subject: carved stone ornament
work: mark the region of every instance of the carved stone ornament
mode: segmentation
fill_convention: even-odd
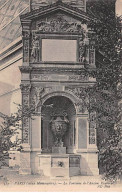
[[[89,62],[91,65],[95,65],[95,49],[93,45],[90,45],[89,56]]]
[[[76,108],[78,113],[85,113],[85,112],[87,109],[86,105],[84,103],[80,102],[76,103],[75,104]]]
[[[29,93],[31,88],[31,85],[29,84],[22,84],[21,83],[20,88],[23,94],[24,93]]]
[[[90,121],[89,119],[90,124],[89,135],[89,144],[96,144],[96,121],[95,123],[96,113],[95,112],[91,112],[90,115]]]
[[[82,38],[79,38],[79,62],[85,62],[86,58],[86,45]]]
[[[22,33],[24,38],[30,38],[30,31],[23,31]]]
[[[41,97],[44,91],[44,88],[40,86],[33,86],[31,92],[31,105],[35,107],[35,111],[38,111],[40,109],[38,107],[42,106],[41,105]]]
[[[89,138],[89,144],[95,144],[96,142],[96,141],[95,137],[91,136]]]
[[[63,145],[63,144],[62,140],[65,134],[68,129],[68,125],[69,121],[68,122],[67,116],[58,116],[60,115],[56,116],[57,115],[53,116],[50,122],[51,130],[54,136],[55,142],[55,146],[58,147],[62,147]]]
[[[31,52],[31,60],[34,62],[38,62],[39,60],[39,53],[40,49],[39,38],[36,34],[32,34],[32,39]]]
[[[29,39],[24,39],[23,42],[23,61],[25,62],[29,62]]]
[[[25,62],[29,62],[29,43],[30,35],[30,31],[24,31],[22,32],[23,38],[23,61]]]
[[[29,103],[29,95],[25,94],[23,94],[22,99],[23,106],[30,104]]]
[[[22,133],[23,143],[28,143],[29,141],[29,118],[25,117],[23,117],[23,129]]]
[[[42,21],[38,23],[37,24],[37,29],[41,32],[63,32],[78,33],[83,33],[83,30],[81,22],[68,22],[67,20],[60,16],[56,16],[58,17],[49,21]]]
[[[88,79],[88,76],[84,75],[86,74],[83,74],[79,75],[70,75],[68,79],[69,80],[79,81],[83,81]]]
[[[67,90],[72,92],[79,98],[83,99],[84,97],[84,100],[87,96],[86,88],[80,87],[66,87]]]

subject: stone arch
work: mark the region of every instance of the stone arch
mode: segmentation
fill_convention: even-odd
[[[53,112],[54,113],[56,117],[57,116],[65,112],[68,115],[66,115],[69,122],[68,125],[68,130],[64,136],[63,140],[63,144],[67,149],[67,153],[70,148],[73,148],[75,141],[76,136],[74,136],[74,134],[76,135],[76,111],[75,102],[78,100],[74,97],[68,94],[68,93],[57,92],[54,92],[47,94],[44,96],[43,97],[42,105],[45,105],[41,107],[41,115],[42,119],[41,124],[42,124],[41,129],[41,144],[42,152],[45,153],[45,152],[48,153],[52,152],[50,150],[53,146],[54,142],[53,138],[54,138],[51,131],[50,122],[53,118],[52,117]],[[53,105],[53,107],[50,107],[50,105]]]
[[[46,101],[46,100],[52,97],[57,96],[63,96],[69,99],[74,105],[74,106],[76,110],[76,104],[79,103],[79,98],[75,96],[72,92],[68,91],[69,92],[63,91],[53,91],[49,93],[43,95],[41,99],[42,103],[42,106]]]

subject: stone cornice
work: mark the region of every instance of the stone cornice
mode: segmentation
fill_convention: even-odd
[[[23,66],[19,67],[21,72],[25,73],[29,72],[28,73],[31,71],[37,71],[41,73],[45,72],[48,73],[56,72],[54,73],[59,72],[79,72],[79,73],[84,71],[84,66],[74,65],[51,65],[53,66],[49,65],[44,65],[42,66],[32,66],[34,67],[30,66],[32,67],[28,66]]]
[[[68,73],[73,72],[79,74],[83,72],[85,72],[85,68],[84,65],[78,64],[80,65],[68,64],[69,65],[65,64],[41,64],[41,65],[34,64],[30,66],[20,66],[19,68],[22,73],[29,73],[33,71],[33,72],[37,72],[38,71],[40,73],[46,72],[47,74],[50,73],[62,73],[60,72]],[[88,70],[87,71],[97,70],[96,69],[95,67],[90,67],[86,69]]]

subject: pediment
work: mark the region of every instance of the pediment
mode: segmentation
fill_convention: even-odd
[[[66,16],[74,20],[83,21],[81,22],[85,23],[90,20],[89,16],[83,11],[66,4],[59,1],[59,2],[46,6],[43,7],[32,11],[23,15],[20,16],[20,17],[22,24],[26,22],[26,21],[30,23],[34,23],[32,22],[37,21],[39,23],[40,20],[44,20],[44,18],[48,18],[56,16],[57,14],[60,15],[61,15],[61,14]]]
[[[46,33],[46,32],[51,33],[74,33],[81,34],[83,31],[83,29],[86,29],[86,24],[84,24],[84,22],[77,19],[76,19],[70,15],[66,13],[59,11],[59,12],[48,15],[45,16],[40,18],[40,19],[34,21],[32,24],[31,30],[38,30],[39,32]]]
[[[90,19],[84,11],[83,11],[58,1],[57,3],[34,10],[26,14],[21,16],[22,28],[23,38],[24,62],[28,62],[29,58],[31,63],[38,62],[72,62],[72,63],[76,62],[81,63],[88,62],[89,48],[88,50],[89,40],[89,30],[87,26],[87,23]],[[64,50],[64,43],[66,51],[65,54],[67,54],[60,57],[60,53]],[[44,55],[44,53],[50,53],[50,50],[54,52],[50,55]],[[75,49],[71,52],[69,48]],[[56,52],[58,51],[60,52],[57,55]],[[72,52],[75,55],[71,55]],[[67,51],[69,52],[68,55]]]

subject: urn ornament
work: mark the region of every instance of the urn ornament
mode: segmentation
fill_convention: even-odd
[[[68,129],[68,124],[69,122],[66,116],[56,116],[52,117],[52,118],[50,122],[51,128],[51,130],[54,136],[55,144],[53,144],[57,147],[63,147],[63,143],[62,140],[64,136]]]

